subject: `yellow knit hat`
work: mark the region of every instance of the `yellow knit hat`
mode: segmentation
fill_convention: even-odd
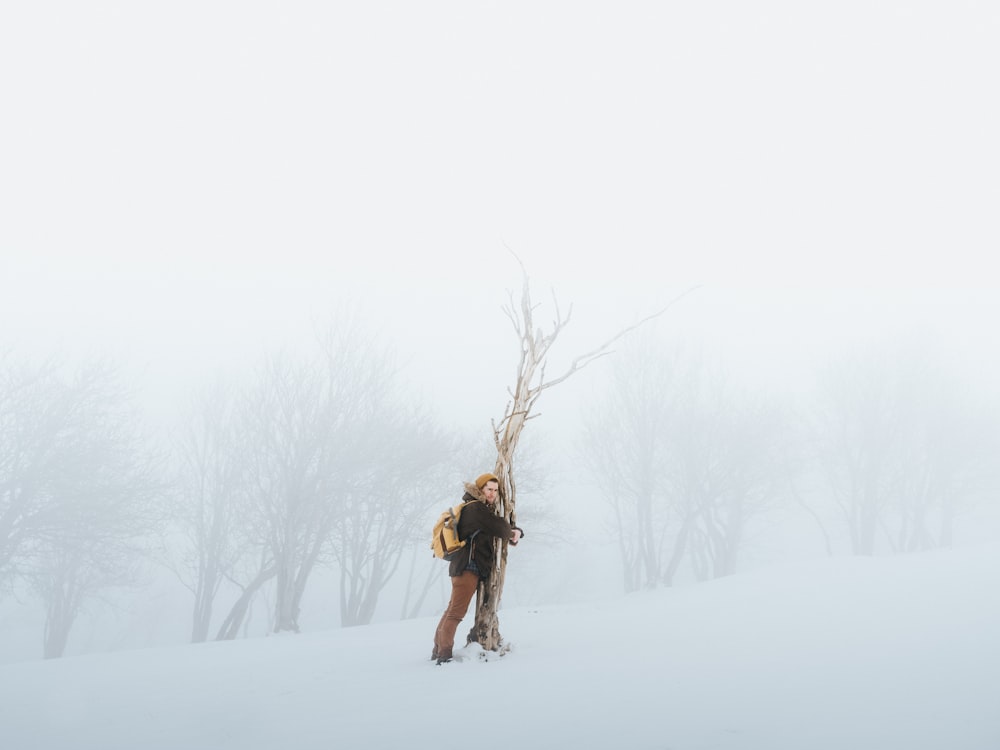
[[[484,487],[487,482],[491,481],[495,481],[499,483],[498,479],[494,474],[490,473],[486,473],[479,476],[475,481],[476,486],[480,489]]]

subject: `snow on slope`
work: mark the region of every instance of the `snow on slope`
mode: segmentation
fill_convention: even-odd
[[[434,621],[429,619],[242,641],[116,653],[0,666],[0,731],[3,750],[155,750],[323,748],[429,748],[467,744],[466,733],[481,720],[493,724],[491,736],[474,741],[478,748],[622,747],[671,749],[848,750],[995,750],[1000,747],[1000,646],[1000,554],[988,546],[890,559],[842,558],[787,565],[704,584],[644,592],[604,602],[503,611],[501,629],[515,647],[508,656],[482,661],[475,646],[462,650],[465,661],[437,667],[428,660]]]

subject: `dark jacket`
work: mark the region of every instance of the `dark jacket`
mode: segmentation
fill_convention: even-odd
[[[513,536],[514,527],[505,519],[497,515],[491,507],[487,505],[481,491],[473,484],[466,484],[466,491],[462,499],[465,504],[459,519],[458,530],[460,539],[469,540],[474,532],[479,531],[459,552],[450,563],[449,574],[453,577],[460,576],[467,569],[471,555],[483,579],[488,577],[494,566],[494,542],[496,538],[510,540]]]

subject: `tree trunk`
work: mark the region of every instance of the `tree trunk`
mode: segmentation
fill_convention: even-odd
[[[61,582],[56,585],[50,599],[44,628],[43,655],[45,659],[59,658],[63,656],[67,644],[70,631],[75,618],[77,608],[74,603],[73,588],[71,583],[64,586]]]
[[[688,550],[688,541],[695,523],[696,515],[689,513],[685,517],[674,543],[674,548],[669,560],[667,560],[661,578],[662,583],[668,587],[673,585],[673,580]]]
[[[263,585],[276,575],[276,570],[273,566],[260,571],[257,576],[244,590],[241,596],[233,606],[219,630],[215,640],[231,640],[235,639],[246,616],[252,599]]]
[[[215,564],[204,566],[207,568],[203,574],[198,577],[195,593],[195,603],[192,620],[192,628],[191,643],[199,643],[207,640],[210,627],[215,596],[217,592],[220,579]]]
[[[410,604],[410,600],[413,595],[415,573],[417,566],[417,547],[414,547],[400,618],[401,620],[412,619],[417,617],[428,594],[439,577],[437,567],[427,567],[422,586],[413,604]]]

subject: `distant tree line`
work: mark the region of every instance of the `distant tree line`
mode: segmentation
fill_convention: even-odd
[[[455,469],[456,441],[401,392],[401,375],[388,351],[375,347],[359,327],[344,323],[325,331],[313,353],[295,360],[287,355],[267,357],[243,388],[217,387],[203,394],[193,408],[188,431],[178,439],[174,525],[184,540],[172,565],[195,598],[192,641],[207,639],[224,584],[240,592],[223,617],[214,637],[225,639],[236,637],[244,623],[254,596],[267,584],[274,589],[271,629],[297,631],[303,596],[312,573],[320,566],[334,566],[340,573],[340,618],[343,625],[367,624],[372,620],[380,592],[398,571],[404,552],[425,537],[429,505],[450,496],[444,488]]]
[[[610,511],[610,525],[618,542],[625,591],[672,583],[683,566],[699,581],[735,573],[753,528],[762,529],[777,509],[803,508],[818,525],[829,554],[835,553],[835,539],[846,539],[851,554],[907,553],[951,545],[956,517],[976,504],[996,496],[1000,423],[995,405],[956,376],[931,352],[893,344],[860,348],[830,361],[806,397],[757,395],[700,353],[647,337],[619,354],[602,397],[590,404],[580,445],[581,456]]]
[[[270,629],[298,631],[304,593],[316,568],[327,567],[340,572],[340,620],[345,626],[371,622],[381,592],[398,571],[405,552],[425,543],[431,509],[455,496],[463,447],[405,392],[402,374],[389,353],[347,315],[317,336],[314,348],[303,354],[269,354],[239,382],[219,383],[194,396],[182,430],[165,443],[142,429],[135,394],[126,389],[120,370],[109,363],[27,365],[8,355],[0,361],[0,597],[38,595],[46,605],[43,656],[61,657],[76,616],[111,590],[140,583],[151,564],[167,565],[193,594],[190,640],[231,639],[243,632],[254,600],[267,588],[270,599]]]
[[[342,315],[303,352],[267,354],[238,380],[217,383],[193,395],[178,432],[165,441],[145,429],[133,393],[115,364],[98,360],[76,365],[53,361],[31,364],[0,355],[0,598],[34,596],[45,605],[43,655],[62,656],[75,619],[117,589],[141,584],[151,565],[167,566],[192,594],[190,640],[231,639],[246,633],[255,602],[264,602],[271,631],[298,631],[308,584],[322,568],[338,577],[340,621],[345,626],[370,623],[387,584],[405,572],[402,616],[415,616],[443,568],[418,568],[434,513],[455,498],[461,477],[496,459],[475,440],[460,440],[414,400],[392,355],[352,315]],[[1000,425],[994,406],[929,353],[883,346],[860,350],[835,358],[803,395],[756,391],[702,354],[646,335],[614,354],[607,382],[590,389],[578,448],[583,465],[605,501],[609,526],[617,542],[625,591],[674,583],[682,572],[702,581],[738,571],[757,532],[794,507],[814,524],[828,554],[906,553],[950,545],[959,514],[995,495]],[[532,455],[530,484],[543,487],[545,470]],[[541,528],[551,507],[535,515]]]

